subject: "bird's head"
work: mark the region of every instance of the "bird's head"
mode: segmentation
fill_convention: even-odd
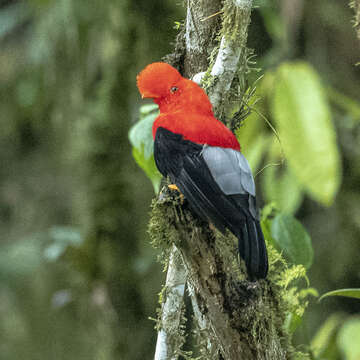
[[[147,66],[141,71],[137,77],[137,85],[142,98],[152,98],[159,106],[161,112],[165,112],[179,110],[184,110],[212,114],[212,106],[204,90],[198,86],[195,82],[182,77],[180,73],[169,64],[161,62],[156,62]]]
[[[165,98],[176,92],[178,83],[183,79],[180,73],[174,68],[170,65],[166,63],[161,62],[157,62],[151,64],[147,66],[141,71],[137,77],[137,85],[141,95],[143,99],[144,98],[160,99]]]

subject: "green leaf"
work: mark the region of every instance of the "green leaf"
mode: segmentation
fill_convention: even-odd
[[[275,246],[274,240],[273,239],[271,235],[271,220],[267,219],[263,219],[262,221],[261,219],[261,226],[263,233],[265,240],[266,238],[267,243],[269,243],[274,246]]]
[[[272,104],[272,114],[276,123],[289,166],[291,170],[301,184],[314,199],[325,205],[331,205],[340,185],[340,158],[336,142],[335,130],[331,119],[329,106],[324,94],[323,88],[318,75],[309,64],[302,62],[296,63],[286,63],[280,66],[277,71]]]
[[[261,183],[265,197],[268,202],[275,202],[278,208],[283,212],[293,214],[298,208],[300,206],[303,199],[303,188],[297,179],[286,164],[281,164],[280,146],[276,138],[274,140],[270,148],[270,152],[265,164],[266,167],[261,174]]]
[[[345,360],[360,360],[360,317],[354,317],[346,322],[342,327],[339,332],[337,339],[337,343],[339,348],[344,355]]]
[[[346,289],[340,289],[328,292],[322,295],[319,299],[319,301],[320,301],[325,298],[331,296],[337,296],[348,297],[353,298],[360,299],[360,288],[350,288]]]
[[[337,354],[336,345],[334,348],[337,332],[344,320],[344,315],[340,313],[335,313],[328,317],[324,323],[316,333],[310,345],[312,351],[316,358],[334,359],[338,357],[333,356]]]
[[[292,216],[287,214],[279,214],[272,220],[271,227],[271,235],[278,250],[282,251],[285,257],[293,264],[302,264],[305,268],[309,268],[313,261],[313,250],[310,237],[309,235],[301,223]]]
[[[296,178],[289,169],[287,166],[283,170],[277,166],[269,166],[264,171],[262,178],[262,184],[266,201],[274,201],[282,212],[291,214],[295,213],[301,204],[303,197],[302,189]]]
[[[157,112],[152,112],[147,104],[146,106],[140,108],[140,120],[133,126],[131,128],[129,132],[129,139],[132,146],[143,153],[145,160],[150,158],[153,154],[153,147],[152,126],[154,121],[158,114]]]
[[[151,181],[153,185],[154,189],[156,193],[159,191],[160,185],[161,180],[162,176],[159,172],[156,166],[153,155],[152,154],[150,158],[145,159],[143,148],[140,150],[136,149],[138,148],[133,148],[132,152],[133,156],[136,161],[136,162],[143,170]]]
[[[295,313],[288,313],[285,319],[284,326],[284,327],[288,333],[294,333],[295,331],[302,322],[302,317]]]
[[[259,171],[259,167],[269,144],[271,139],[271,137],[261,134],[259,134],[257,138],[253,142],[251,146],[244,148],[244,150],[241,150],[248,161],[252,170],[254,176],[255,178],[258,171]],[[242,142],[239,143],[242,145]]]
[[[154,144],[152,134],[152,126],[154,121],[158,114],[156,110],[158,105],[145,105],[140,108],[140,121],[135,124],[129,131],[129,138],[130,142],[133,147],[132,153],[134,158],[139,166],[140,166],[152,182],[155,192],[159,191],[160,182],[162,177],[156,167],[153,154],[153,148]]]
[[[154,104],[146,104],[141,106],[139,111],[140,113],[140,119],[141,119],[153,112],[156,112],[154,111],[158,110],[158,105]]]
[[[255,88],[255,93],[250,98],[247,103],[247,106],[252,110],[240,127],[236,131],[236,135],[241,145],[241,150],[247,159],[255,176],[256,176],[265,154],[267,153],[273,136],[267,132],[269,125],[266,121],[267,119],[265,115],[267,110],[266,107],[266,94],[272,90],[273,86],[274,76],[272,72],[268,71],[257,84]]]
[[[276,212],[277,214],[277,209],[274,202],[272,202],[266,205],[265,205],[261,211],[261,226],[265,240],[268,243],[275,247],[275,242],[271,235],[271,225],[272,221],[271,218]]]
[[[258,172],[260,166],[265,154],[266,154],[272,138],[266,131],[266,123],[262,115],[265,111],[264,104],[264,97],[263,93],[265,92],[264,88],[271,82],[271,75],[268,74],[262,78],[256,91],[247,104],[251,110],[251,112],[242,124],[236,131],[236,135],[241,145],[241,151],[248,161],[254,175]]]

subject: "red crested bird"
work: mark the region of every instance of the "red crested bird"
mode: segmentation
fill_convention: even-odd
[[[238,239],[239,252],[246,265],[248,274],[251,280],[265,278],[268,270],[268,263],[266,247],[257,212],[254,180],[248,162],[240,151],[240,145],[236,137],[224,124],[214,117],[211,103],[204,90],[193,81],[185,78],[173,67],[166,63],[158,62],[148,65],[137,77],[137,85],[142,98],[152,98],[159,107],[160,113],[153,124],[154,154],[156,165],[163,176],[168,176],[188,201],[192,209],[200,218],[211,223],[223,233],[228,228]]]

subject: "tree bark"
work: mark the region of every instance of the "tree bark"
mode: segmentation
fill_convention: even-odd
[[[161,324],[158,324],[159,328],[154,360],[165,360],[169,359],[174,360],[178,359],[178,350],[183,344],[183,339],[179,334],[181,331],[181,322],[183,313],[184,299],[183,301],[187,274],[180,255],[180,254],[174,244],[170,256],[165,287],[162,292]]]

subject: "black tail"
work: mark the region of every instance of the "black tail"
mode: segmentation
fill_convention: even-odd
[[[259,221],[252,218],[250,214],[246,217],[246,221],[244,222],[238,235],[239,245],[239,251],[240,255],[245,262],[247,269],[248,274],[251,280],[254,280],[266,277],[268,270],[268,261],[266,248],[264,238]]]

